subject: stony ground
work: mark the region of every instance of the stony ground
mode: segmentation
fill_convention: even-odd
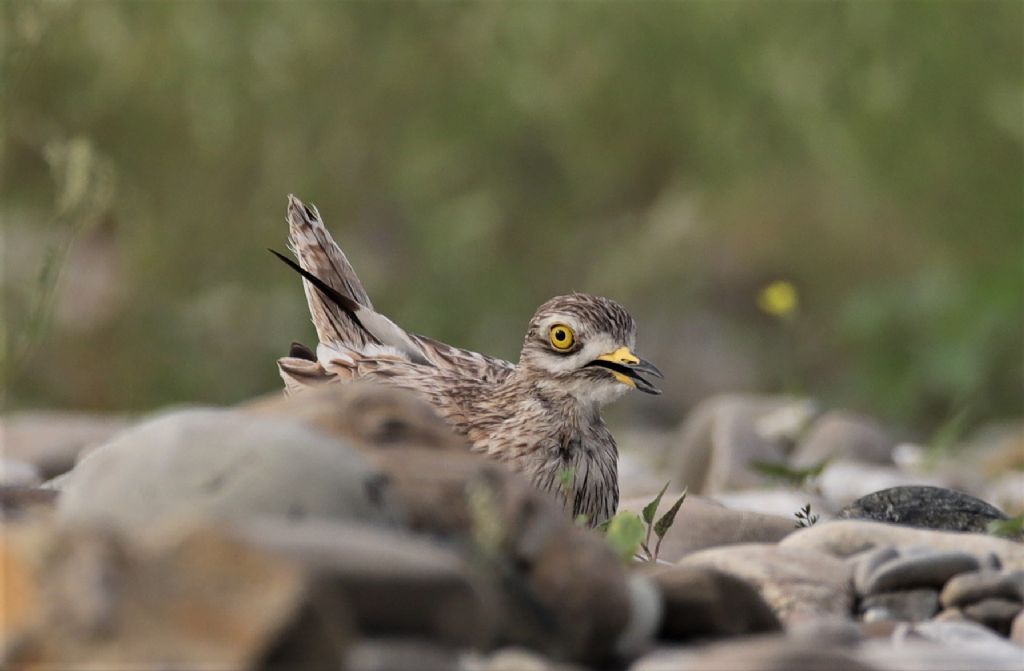
[[[639,514],[668,481],[658,517],[687,489],[688,494],[653,559],[621,559],[603,533],[572,524],[557,504],[502,467],[472,455],[425,406],[404,394],[366,387],[336,388],[296,401],[265,399],[232,409],[190,408],[134,419],[29,412],[4,418],[1,502],[3,507],[1,655],[5,666],[268,669],[286,667],[368,670],[657,669],[1024,669],[1024,545],[1012,518],[1024,511],[1024,431],[1021,424],[994,427],[944,454],[902,442],[870,419],[798,399],[732,396],[706,400],[676,432],[620,431],[622,510]]]

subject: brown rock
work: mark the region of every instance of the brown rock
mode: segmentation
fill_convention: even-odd
[[[1016,643],[1020,645],[1024,645],[1024,611],[1021,611],[1014,619],[1011,624],[1011,628],[1009,638]]]
[[[744,543],[776,542],[795,531],[794,520],[778,516],[730,509],[710,499],[689,494],[679,510],[675,522],[665,535],[659,553],[659,559],[674,562],[693,552],[711,547]],[[620,505],[620,510],[627,510],[640,514],[643,508],[653,499],[653,495],[623,501]],[[680,496],[680,490],[665,493],[660,503],[657,515],[664,514]]]
[[[21,525],[5,535],[5,575],[15,596],[13,618],[5,617],[3,638],[11,644],[13,666],[167,667],[184,668],[205,666],[248,670],[297,632],[309,584],[301,570],[289,562],[262,553],[210,529],[197,529],[150,546],[130,546],[117,536],[84,528],[58,531],[50,527]],[[349,634],[345,619],[336,617],[323,626],[330,632],[319,647],[334,651],[333,659],[340,661]]]
[[[851,617],[853,603],[853,594],[850,565],[823,553],[806,550],[796,550],[768,544],[745,544],[708,549],[688,556],[679,563],[683,566],[706,566],[731,574],[752,583],[781,620],[788,625],[810,618],[826,616]]]
[[[754,587],[733,575],[705,567],[691,566],[676,566],[654,571],[651,576],[662,595],[663,615],[659,638],[665,641],[683,641],[695,639],[733,636],[779,630],[782,624]]]
[[[630,671],[663,671],[669,669],[684,671],[873,671],[880,668],[858,659],[852,651],[846,651],[837,646],[828,646],[812,641],[797,640],[783,636],[766,636],[714,644],[695,652],[689,649],[657,652],[640,659],[630,667]]]
[[[264,517],[241,525],[236,533],[248,543],[305,567],[317,580],[317,589],[342,595],[360,632],[371,637],[420,637],[451,646],[484,645],[496,637],[498,616],[495,598],[459,554],[425,537],[366,525],[325,520],[290,521]]]

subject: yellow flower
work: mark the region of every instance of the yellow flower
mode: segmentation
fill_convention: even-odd
[[[758,307],[764,312],[777,318],[786,318],[795,312],[799,306],[799,296],[796,288],[792,283],[782,280],[777,280],[762,288],[758,296]]]

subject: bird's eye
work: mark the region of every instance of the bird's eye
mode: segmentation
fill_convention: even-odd
[[[551,344],[556,350],[565,351],[571,348],[575,341],[575,336],[571,327],[563,324],[554,324],[549,331],[549,340]]]

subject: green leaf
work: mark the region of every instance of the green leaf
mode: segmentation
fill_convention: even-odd
[[[783,462],[772,462],[753,460],[748,465],[754,470],[764,476],[776,479],[795,486],[803,486],[810,480],[818,476],[827,464],[827,460],[811,466],[803,468],[792,467]]]
[[[1021,538],[1024,534],[1024,515],[1020,515],[1004,520],[994,520],[988,523],[987,528],[988,533],[994,535],[1014,539]]]
[[[687,491],[685,488],[683,493],[670,509],[657,521],[654,527],[655,534],[661,539],[672,525],[673,525],[676,515],[687,495]]]
[[[654,518],[661,500],[671,481],[665,483],[665,485],[655,498],[647,505],[643,508],[642,517],[644,522],[649,525],[654,522]]]
[[[625,562],[630,561],[639,549],[643,541],[645,533],[645,527],[640,517],[627,511],[622,511],[613,517],[608,525],[606,540],[618,556]]]

